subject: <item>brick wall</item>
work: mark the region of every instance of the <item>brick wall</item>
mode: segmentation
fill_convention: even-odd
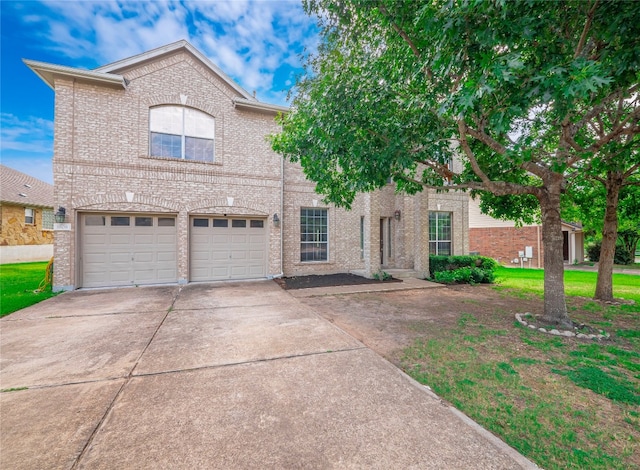
[[[533,246],[533,259],[529,262],[525,263],[525,267],[537,268],[542,267],[543,261],[543,256],[542,245],[538,225],[518,228],[514,227],[469,228],[469,251],[478,253],[483,256],[487,256],[495,259],[500,263],[504,265],[513,265],[512,260],[518,258],[519,251],[524,251],[526,246]]]
[[[80,212],[111,211],[144,211],[177,215],[178,247],[178,280],[187,283],[189,276],[189,216],[200,214],[249,214],[268,217],[269,244],[267,274],[280,274],[280,230],[272,224],[272,215],[280,212],[281,176],[281,158],[271,150],[265,136],[279,130],[271,114],[235,109],[232,100],[238,94],[189,53],[180,51],[167,57],[121,72],[130,82],[126,89],[107,88],[63,79],[56,79],[54,166],[55,205],[67,208],[72,230],[56,236],[54,284],[60,289],[77,288],[81,275],[76,258],[82,235],[77,226]],[[183,105],[199,109],[215,118],[215,163],[206,163],[149,157],[149,108],[159,104]]]
[[[81,213],[103,211],[168,213],[176,215],[178,239],[178,281],[189,281],[189,217],[200,214],[255,215],[267,218],[268,242],[267,275],[291,275],[361,271],[369,275],[380,268],[380,219],[391,225],[392,255],[385,260],[385,267],[414,268],[425,272],[428,268],[428,212],[438,207],[453,213],[454,254],[468,252],[466,196],[426,191],[415,196],[396,195],[391,185],[372,194],[358,195],[350,212],[325,204],[297,165],[284,161],[271,150],[266,135],[280,131],[272,114],[235,108],[232,98],[241,96],[190,53],[181,50],[120,71],[128,81],[127,89],[98,86],[62,78],[56,79],[54,163],[55,206],[66,207],[71,230],[56,233],[54,286],[58,289],[70,289],[78,286],[81,279],[78,247],[83,238],[77,224]],[[166,104],[190,106],[215,118],[215,162],[208,163],[149,157],[149,108]],[[304,207],[327,208],[329,219],[329,259],[325,262],[300,262],[300,209]],[[360,247],[360,218],[365,217],[365,247],[363,258]],[[272,222],[276,212],[282,221],[279,228]],[[394,218],[395,211],[400,211],[400,221]]]

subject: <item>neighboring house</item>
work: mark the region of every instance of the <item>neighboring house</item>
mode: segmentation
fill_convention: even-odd
[[[67,223],[56,227],[54,289],[259,278],[354,271],[369,276],[381,269],[401,268],[427,273],[429,250],[457,254],[468,253],[467,195],[425,192],[416,196],[396,195],[392,185],[370,194],[359,194],[349,212],[324,203],[298,165],[290,163],[272,151],[266,137],[280,131],[274,117],[288,108],[258,101],[186,41],[181,41],[89,71],[28,60],[24,62],[55,91],[55,126],[54,159],[55,205],[66,209]]]
[[[470,252],[494,258],[501,264],[537,268],[544,267],[543,259],[544,249],[542,241],[542,225],[527,225],[520,227],[516,227],[514,222],[496,219],[481,213],[478,200],[469,199],[469,246]],[[584,262],[584,235],[580,224],[562,222],[562,228],[564,240],[563,251],[563,258],[565,263]]]
[[[53,186],[49,184],[6,166],[0,165],[0,264],[49,260],[53,255]]]

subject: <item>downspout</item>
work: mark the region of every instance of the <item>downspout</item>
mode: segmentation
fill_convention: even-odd
[[[281,269],[279,274],[275,275],[274,278],[278,278],[283,277],[283,245],[284,247],[283,238],[283,232],[285,220],[284,213],[284,156],[281,156],[281,178],[280,211],[280,219],[281,217],[280,226],[280,265]]]

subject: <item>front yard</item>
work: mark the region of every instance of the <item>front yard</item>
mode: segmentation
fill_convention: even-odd
[[[612,338],[601,342],[553,336],[522,327],[514,318],[515,313],[542,313],[542,270],[501,269],[498,273],[501,283],[496,286],[457,286],[417,291],[310,298],[305,300],[323,315],[390,360],[543,468],[640,469],[640,285],[640,276],[618,275],[614,277],[615,296],[635,300],[636,304],[608,305],[590,300],[595,284],[595,273],[567,272],[566,278],[569,310],[572,320],[608,331]]]
[[[37,262],[35,263],[5,264],[0,266],[0,317],[4,316],[16,311],[34,304],[51,297],[55,295],[48,286],[41,291],[35,292],[40,286],[46,275],[48,262]]]

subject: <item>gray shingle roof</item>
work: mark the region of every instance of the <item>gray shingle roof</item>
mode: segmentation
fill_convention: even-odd
[[[7,203],[11,203],[26,206],[53,208],[54,203],[53,192],[53,186],[47,183],[23,173],[0,164],[0,202]]]

